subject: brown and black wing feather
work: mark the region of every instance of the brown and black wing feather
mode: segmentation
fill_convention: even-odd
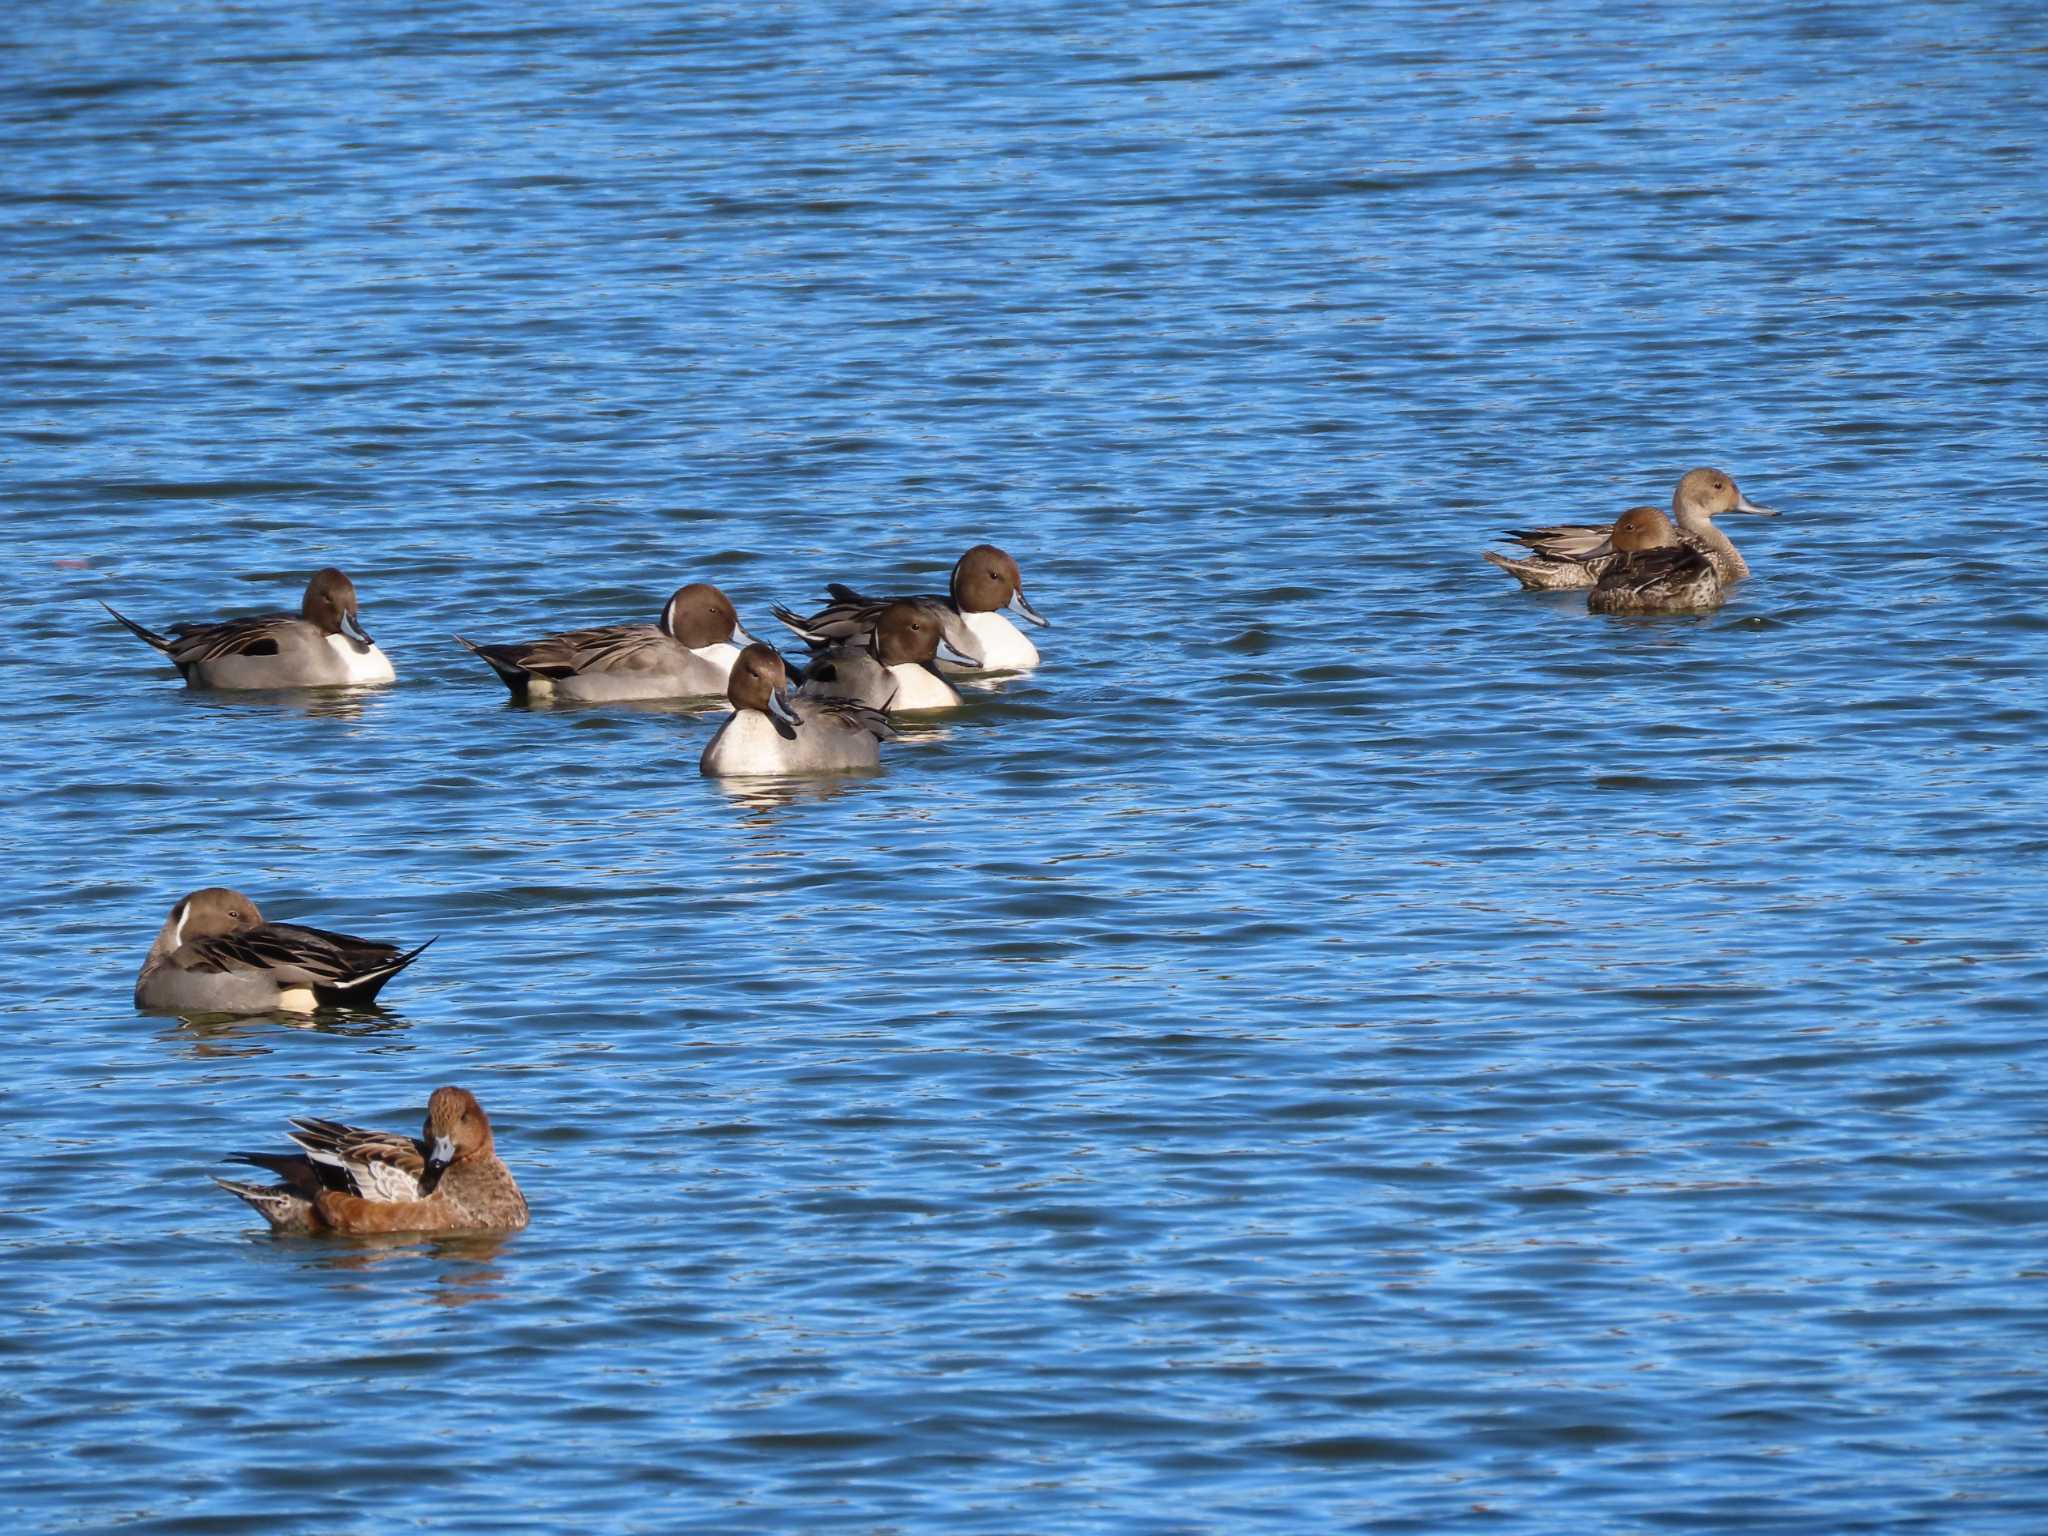
[[[538,677],[557,682],[587,672],[630,671],[637,656],[669,638],[654,625],[630,624],[561,632],[526,642],[481,645],[457,634],[456,640],[486,661],[518,696],[524,696],[530,678]]]
[[[425,1176],[427,1148],[417,1140],[399,1133],[368,1130],[314,1117],[293,1117],[291,1138],[326,1179],[330,1172],[338,1173],[344,1182],[330,1185],[366,1198],[389,1199],[396,1193],[409,1198]],[[376,1182],[376,1175],[384,1169],[398,1176],[397,1188]]]
[[[832,717],[842,728],[862,730],[880,741],[897,739],[898,734],[886,711],[851,699],[822,700],[819,715]]]
[[[280,613],[234,618],[212,624],[176,626],[167,634],[158,633],[130,619],[102,602],[107,611],[130,631],[169,658],[186,677],[194,666],[230,656],[273,656],[280,653],[278,627],[296,621],[292,615]]]
[[[1576,558],[1600,546],[1609,537],[1610,527],[1606,525],[1553,525],[1544,527],[1505,530],[1506,537],[1544,555],[1556,558]]]
[[[895,603],[909,603],[950,609],[950,598],[934,594],[914,594],[874,597],[837,582],[826,585],[831,602],[806,618],[781,605],[772,609],[774,616],[816,650],[858,640],[874,631],[884,610]]]
[[[277,1174],[290,1192],[308,1200],[325,1190],[376,1200],[417,1198],[426,1170],[426,1148],[416,1140],[400,1134],[367,1130],[316,1117],[293,1117],[290,1138],[301,1150],[295,1153],[238,1153],[230,1159]]]
[[[787,607],[777,605],[770,610],[776,618],[795,633],[814,651],[826,649],[855,640],[872,632],[886,603],[873,601],[853,594],[847,599],[833,602],[808,617],[798,615]],[[835,591],[849,591],[835,585]]]
[[[224,971],[239,968],[266,970],[289,968],[305,974],[319,1003],[333,1006],[368,1007],[385,984],[415,960],[434,940],[430,939],[411,951],[402,951],[394,944],[294,924],[272,923],[196,941],[186,947],[195,953],[184,963],[188,969]]]
[[[196,628],[180,628],[171,634],[171,658],[182,667],[232,656],[273,656],[279,654],[278,627],[294,621],[295,615],[279,613],[232,619]]]
[[[1687,582],[1697,578],[1713,567],[1710,558],[1698,549],[1683,543],[1614,555],[1583,563],[1601,575],[1603,585],[1617,584],[1630,586]]]

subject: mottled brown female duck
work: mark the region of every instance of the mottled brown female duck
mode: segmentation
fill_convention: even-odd
[[[1728,473],[1712,468],[1696,468],[1683,476],[1673,496],[1676,538],[1707,555],[1724,586],[1750,574],[1749,565],[1711,519],[1725,511],[1776,517],[1776,510],[1750,503]],[[1583,561],[1607,542],[1609,525],[1559,525],[1509,531],[1507,536],[1531,550],[1529,556],[1512,558],[1487,550],[1483,558],[1516,576],[1525,589],[1562,589],[1591,587],[1596,578]]]

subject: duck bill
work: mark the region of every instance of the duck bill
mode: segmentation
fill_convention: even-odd
[[[352,641],[366,648],[374,647],[374,641],[361,626],[353,613],[342,612],[338,620],[340,631]]]
[[[1611,534],[1596,547],[1571,557],[1579,563],[1587,564],[1615,553],[1615,546]]]
[[[1009,606],[1035,625],[1049,628],[1049,621],[1034,608],[1024,594],[1021,587],[1014,589]]]
[[[954,645],[942,636],[938,641],[936,659],[945,662],[971,670],[980,670],[983,666],[981,659],[970,655]]]
[[[444,1171],[454,1161],[455,1151],[451,1138],[437,1137],[430,1145],[424,1166],[423,1187],[430,1190],[437,1184]]]
[[[1770,517],[1779,515],[1777,510],[1752,503],[1738,492],[1737,502],[1731,510],[1747,514]]]
[[[767,712],[778,733],[786,740],[795,740],[800,720],[792,705],[785,687],[778,687],[770,693]]]

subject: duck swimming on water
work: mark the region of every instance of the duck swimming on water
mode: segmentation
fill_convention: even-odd
[[[727,695],[734,711],[707,745],[699,761],[702,774],[713,777],[861,772],[879,767],[879,742],[896,736],[885,712],[851,699],[791,698],[785,662],[772,646],[757,642],[744,649],[732,669]]]
[[[964,656],[976,658],[972,666],[942,659],[941,666],[949,670],[1017,671],[1035,668],[1041,659],[1035,645],[999,610],[1008,608],[1038,627],[1050,624],[1024,596],[1021,572],[1014,557],[996,546],[983,544],[967,550],[954,565],[947,595],[870,596],[838,582],[827,583],[832,602],[805,619],[785,610],[777,615],[815,650],[872,631],[883,608],[904,601],[929,605],[943,617],[945,639]]]
[[[1709,612],[1723,605],[1722,581],[1706,552],[1682,540],[1659,509],[1645,506],[1632,509],[1616,521],[1603,545],[1583,558],[1596,583],[1588,598],[1589,612],[1615,614],[1690,613]]]
[[[1711,519],[1727,511],[1776,517],[1776,510],[1750,503],[1727,472],[1704,466],[1690,471],[1680,479],[1672,504],[1677,540],[1706,554],[1723,585],[1750,575],[1748,563]],[[1598,576],[1583,563],[1595,551],[1604,547],[1611,531],[1608,525],[1560,525],[1508,531],[1508,537],[1530,549],[1531,555],[1514,559],[1488,550],[1485,559],[1516,576],[1525,589],[1562,589],[1594,586]]]
[[[936,669],[941,661],[969,670],[978,669],[978,660],[961,652],[944,638],[942,612],[932,603],[896,602],[881,610],[873,631],[818,652],[807,666],[796,698],[848,699],[895,713],[947,709],[961,704],[961,695]]]
[[[268,1185],[218,1178],[214,1181],[252,1206],[277,1231],[301,1234],[445,1233],[511,1231],[528,1225],[529,1207],[509,1170],[497,1156],[490,1121],[473,1094],[450,1084],[432,1092],[419,1137],[361,1129],[326,1119],[295,1117],[290,1138],[300,1150],[292,1154],[246,1153],[235,1159],[281,1176],[282,1184]]]
[[[519,702],[565,699],[589,701],[643,700],[723,693],[741,648],[754,640],[740,622],[731,600],[713,584],[693,583],[678,589],[664,607],[658,625],[624,624],[555,633],[523,643],[479,644],[457,634],[456,640],[489,664]]]
[[[396,676],[389,660],[360,625],[358,597],[350,577],[331,566],[315,572],[306,585],[299,614],[273,613],[200,625],[179,625],[166,634],[154,631],[102,603],[109,613],[132,633],[171,660],[188,686],[229,690],[287,689],[391,683]]]
[[[156,1011],[221,1013],[312,1012],[321,1007],[370,1008],[384,984],[413,962],[428,944],[404,952],[394,944],[288,923],[268,922],[251,898],[229,887],[196,890],[176,903],[146,957],[135,986],[135,1006]]]

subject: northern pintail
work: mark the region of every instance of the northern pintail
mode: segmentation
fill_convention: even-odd
[[[311,1012],[322,1006],[369,1008],[382,987],[434,941],[403,952],[396,945],[292,924],[266,922],[253,900],[232,889],[215,887],[195,891],[175,904],[146,958],[136,981],[134,1000],[139,1008],[184,1013],[226,1013]]]
[[[806,774],[857,771],[879,767],[879,742],[896,735],[884,712],[852,700],[789,697],[785,663],[773,647],[757,642],[743,651],[733,668],[727,694],[735,710],[707,745],[700,760],[701,772],[714,777]]]
[[[842,642],[818,653],[805,669],[797,699],[848,699],[891,712],[915,712],[951,708],[962,702],[959,692],[936,671],[935,664],[944,661],[972,671],[976,662],[944,639],[942,604],[922,601],[892,603],[880,609],[872,633]]]
[[[839,583],[827,583],[832,602],[806,619],[787,614],[783,620],[813,647],[830,646],[873,628],[879,609],[897,601],[925,601],[939,606],[945,613],[945,638],[962,654],[978,658],[978,666],[959,670],[1010,671],[1034,668],[1040,660],[1036,647],[1000,610],[1009,607],[1037,626],[1049,625],[1024,596],[1019,568],[1015,560],[1002,549],[987,544],[972,547],[955,563],[947,595],[918,594],[911,597],[872,597]]]
[[[214,1181],[252,1206],[278,1231],[306,1234],[432,1233],[507,1231],[528,1225],[528,1205],[510,1171],[496,1155],[490,1121],[474,1096],[461,1087],[443,1086],[430,1095],[420,1137],[360,1129],[325,1119],[293,1118],[290,1138],[302,1151],[294,1154],[245,1153],[234,1159],[282,1176],[284,1184],[269,1187],[220,1177]]]
[[[1727,511],[1763,516],[1777,516],[1776,510],[1750,503],[1727,473],[1713,468],[1695,468],[1681,477],[1672,502],[1677,538],[1707,555],[1724,585],[1749,575],[1749,565],[1711,519]],[[1592,587],[1595,579],[1582,563],[1585,556],[1603,544],[1610,532],[1609,525],[1561,525],[1509,531],[1507,536],[1532,550],[1531,556],[1512,559],[1488,550],[1484,558],[1515,575],[1525,588],[1553,588]]]
[[[1708,553],[1681,540],[1662,512],[1652,506],[1629,510],[1615,522],[1606,541],[1583,558],[1596,577],[1596,584],[1588,596],[1588,611],[1611,614],[1695,613],[1713,611],[1723,603],[1722,582]]]
[[[390,661],[358,623],[358,598],[350,577],[336,568],[322,568],[309,579],[298,616],[280,613],[230,619],[209,625],[180,626],[164,636],[101,604],[126,628],[171,660],[189,686],[225,689],[278,689],[390,683],[396,677]]]
[[[557,633],[523,643],[479,644],[459,635],[454,638],[488,663],[520,702],[554,699],[619,701],[722,694],[741,647],[752,642],[727,595],[711,584],[693,583],[675,591],[657,624],[625,624]]]

